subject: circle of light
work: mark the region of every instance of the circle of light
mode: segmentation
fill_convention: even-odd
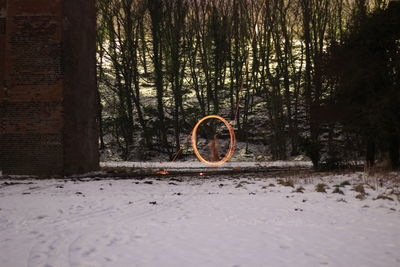
[[[229,160],[233,155],[235,149],[236,139],[235,133],[233,127],[223,118],[217,115],[208,115],[199,120],[193,129],[192,132],[191,140],[194,153],[198,159],[202,162],[212,166],[218,166],[223,164]],[[226,155],[221,160],[216,162],[208,161],[202,157],[198,150],[197,145],[197,130],[201,123],[206,120],[212,118],[217,119],[223,122],[228,129],[229,130],[230,138],[230,144],[229,149]]]

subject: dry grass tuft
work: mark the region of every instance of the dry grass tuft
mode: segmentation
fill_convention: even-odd
[[[294,183],[293,179],[284,179],[286,180],[279,179],[277,182],[278,184],[289,187],[293,187],[294,189]]]
[[[331,192],[334,193],[340,194],[344,195],[344,192],[342,190],[341,191],[339,187],[337,187]]]
[[[365,199],[365,194],[361,194],[361,193],[357,195],[354,197],[361,200],[363,200]]]
[[[318,183],[315,187],[316,192],[325,193],[326,193],[326,188],[329,187],[325,184],[321,183],[319,185]]]
[[[361,194],[364,194],[365,196],[365,190],[363,185],[361,184],[357,184],[359,185],[354,186],[352,190],[355,190],[353,191],[357,192]]]
[[[347,181],[343,181],[342,184],[341,182],[339,186],[342,187],[344,187],[348,185],[351,185],[349,181],[345,180]]]
[[[304,193],[305,189],[303,186],[299,186],[301,187],[298,187],[292,192],[297,193]]]
[[[379,195],[375,198],[373,199],[375,200],[380,199],[393,201],[395,200],[391,197],[381,194]]]

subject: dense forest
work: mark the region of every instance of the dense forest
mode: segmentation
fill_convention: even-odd
[[[133,152],[145,161],[159,153],[171,159],[185,144],[187,137],[198,120],[208,114],[219,114],[234,124],[238,141],[249,151],[249,144],[264,145],[267,159],[282,160],[301,155],[307,156],[317,169],[331,169],[346,166],[364,160],[371,167],[377,160],[388,159],[392,168],[399,168],[400,119],[400,7],[397,1],[335,0],[97,0],[97,75],[101,150],[113,148],[121,159],[130,160]]]

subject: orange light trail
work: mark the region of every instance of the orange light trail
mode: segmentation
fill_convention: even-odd
[[[156,174],[165,175],[166,175],[170,173],[168,171],[160,170],[155,172]]]
[[[223,164],[229,160],[233,155],[235,148],[236,142],[236,138],[234,130],[232,126],[223,118],[217,115],[208,115],[199,120],[193,129],[191,139],[194,152],[197,158],[202,162],[212,166],[218,166]],[[208,161],[202,157],[198,150],[197,145],[197,130],[201,123],[206,120],[211,118],[220,120],[221,121],[225,124],[229,131],[230,137],[230,144],[229,149],[226,155],[221,160],[216,162]]]

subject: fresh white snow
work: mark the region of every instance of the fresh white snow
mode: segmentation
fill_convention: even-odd
[[[349,175],[334,175],[323,177],[291,178],[295,183],[295,188],[279,185],[276,178],[249,176],[201,176],[169,177],[117,180],[113,179],[45,180],[0,180],[0,267],[34,266],[60,267],[67,266],[299,266],[400,266],[400,202],[393,193],[399,189],[398,184],[385,183],[381,188],[379,178],[367,178],[362,172]],[[352,190],[353,186],[363,182],[367,193],[366,198],[362,200],[354,198],[358,193]],[[347,179],[353,185],[340,188],[345,194],[332,194],[334,186]],[[329,187],[326,193],[314,192],[317,183],[326,183]],[[293,193],[299,185],[305,188],[304,193]],[[394,199],[374,199],[383,193]]]

